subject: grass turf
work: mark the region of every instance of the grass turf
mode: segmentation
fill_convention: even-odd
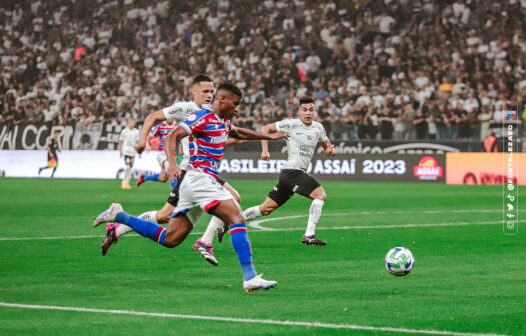
[[[192,235],[175,250],[163,248],[144,238],[135,236],[123,237],[104,258],[98,252],[104,228],[91,228],[91,221],[113,201],[120,201],[128,213],[137,214],[162,207],[169,191],[169,184],[149,183],[129,191],[119,189],[120,181],[92,180],[5,179],[0,179],[0,188],[3,198],[0,210],[0,302],[177,314],[313,322],[379,327],[518,335],[526,334],[526,272],[524,265],[526,254],[524,234],[509,236],[503,235],[501,226],[502,186],[453,186],[430,184],[323,182],[328,198],[316,234],[329,242],[324,248],[302,246],[299,242],[304,231],[310,201],[297,196],[269,217],[306,216],[261,223],[263,227],[290,230],[276,231],[250,231],[256,269],[279,282],[278,289],[249,295],[243,292],[238,262],[229,240],[214,245],[220,265],[212,268],[191,247],[198,235]],[[292,335],[398,335],[402,333],[377,330],[348,330],[317,327],[292,326],[64,311],[32,310],[0,306],[0,334],[158,334],[162,332],[182,334],[247,335],[283,334]],[[393,246],[407,246],[413,253],[417,262],[414,271],[406,277],[397,278],[388,274],[383,264],[385,253]],[[228,181],[241,193],[243,208],[260,203],[273,185],[274,181]],[[72,239],[7,240],[3,238],[76,237],[88,237]],[[194,232],[203,232],[209,217],[204,215]],[[330,229],[349,226],[355,229]],[[412,227],[395,227],[414,223]],[[423,223],[437,226],[422,227]]]

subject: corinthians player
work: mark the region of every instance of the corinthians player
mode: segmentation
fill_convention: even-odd
[[[262,216],[266,216],[284,204],[296,193],[311,199],[312,203],[310,207],[307,227],[301,242],[305,245],[325,246],[326,242],[317,238],[315,234],[315,229],[327,197],[325,191],[318,181],[306,173],[315,151],[318,141],[328,156],[334,156],[336,152],[328,137],[322,124],[313,120],[315,112],[314,99],[309,96],[304,96],[299,99],[298,119],[287,119],[264,126],[261,132],[267,134],[280,132],[288,134],[288,158],[279,176],[278,183],[269,193],[264,202],[259,205],[246,209],[243,214],[247,221]],[[262,150],[261,159],[270,160],[267,140],[262,140]]]

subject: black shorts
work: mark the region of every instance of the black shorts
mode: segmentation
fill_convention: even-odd
[[[308,198],[313,191],[320,186],[319,182],[311,176],[306,173],[302,170],[292,169],[283,169],[280,173],[277,185],[269,192],[268,197],[276,202],[280,206],[287,202],[292,197],[294,193],[296,193]]]
[[[178,202],[179,196],[179,189],[183,179],[186,173],[186,170],[182,170],[181,173],[181,177],[177,180],[177,184],[176,185],[170,193],[166,203],[168,203],[173,206],[176,207]]]
[[[134,161],[134,157],[132,156],[124,156],[124,160],[126,165],[131,167],[132,166],[133,166]]]

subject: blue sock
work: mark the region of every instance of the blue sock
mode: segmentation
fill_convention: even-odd
[[[172,189],[173,189],[177,186],[178,180],[176,178],[172,178],[170,182]]]
[[[257,275],[252,261],[252,254],[251,247],[247,232],[246,225],[245,223],[238,223],[240,224],[235,224],[230,227],[231,238],[232,244],[235,250],[242,268],[243,275],[243,279],[246,281],[251,279]]]
[[[158,181],[159,179],[159,174],[155,174],[153,175],[148,175],[143,178],[144,181]]]
[[[150,222],[141,219],[130,215],[124,212],[121,212],[116,215],[115,220],[116,222],[128,225],[135,231],[142,235],[142,236],[147,237],[156,242],[164,246],[164,242],[166,233],[166,228],[160,225]]]

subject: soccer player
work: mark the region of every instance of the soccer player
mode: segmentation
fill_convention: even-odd
[[[304,96],[299,99],[298,119],[288,119],[267,125],[262,128],[262,132],[266,134],[277,132],[282,132],[289,135],[287,147],[288,151],[288,159],[279,175],[278,183],[270,192],[262,204],[246,209],[243,214],[247,221],[262,216],[266,216],[284,204],[296,193],[311,199],[312,203],[310,207],[307,227],[301,242],[305,245],[325,246],[326,242],[317,238],[315,234],[315,229],[327,197],[325,191],[316,179],[306,173],[315,151],[317,143],[320,142],[325,153],[329,156],[334,156],[336,152],[334,147],[326,135],[325,128],[318,122],[314,121],[315,110],[314,99],[308,96]],[[262,140],[262,150],[261,159],[270,160],[267,141]]]
[[[167,120],[156,125],[149,133],[148,140],[152,137],[159,136],[159,150],[162,150],[157,156],[157,160],[161,168],[161,172],[158,174],[149,175],[141,174],[137,183],[137,188],[143,183],[147,181],[153,181],[164,182],[168,180],[168,177],[166,172],[167,164],[167,159],[166,154],[164,150],[165,146],[165,137],[173,131],[177,126],[174,122],[174,120]],[[176,186],[173,184],[172,188]]]
[[[53,134],[53,137],[48,141],[47,150],[48,162],[46,166],[42,167],[39,168],[38,175],[40,175],[42,171],[49,168],[53,168],[50,178],[53,178],[55,173],[58,166],[58,160],[57,151],[60,152],[61,150],[59,149],[58,140],[58,136],[60,132],[61,131],[55,130]]]
[[[118,147],[121,158],[124,154],[125,170],[123,179],[121,183],[121,189],[131,189],[129,182],[131,178],[131,173],[136,153],[134,146],[139,138],[139,130],[135,129],[135,120],[129,119],[127,123],[127,127],[121,133],[119,138]]]
[[[192,88],[193,101],[189,102],[176,102],[171,106],[155,112],[147,116],[143,125],[141,132],[141,136],[135,148],[139,154],[145,149],[149,132],[152,126],[158,122],[168,120],[183,121],[192,113],[210,104],[213,98],[214,86],[212,79],[208,75],[201,74],[193,77]],[[171,215],[177,203],[178,197],[178,187],[176,186],[173,190],[163,208],[159,210],[148,211],[138,216],[139,218],[159,224],[168,223]],[[109,222],[106,227],[107,233],[101,246],[101,254],[106,255],[112,244],[116,244],[119,238],[128,233],[134,230],[126,225]],[[194,245],[194,249],[202,255],[207,261],[213,265],[218,265],[217,261],[214,255],[212,245],[203,242],[198,239]],[[218,238],[221,242],[224,233],[222,221],[212,218],[207,229],[208,234],[212,234],[212,240],[216,231],[219,231]],[[180,164],[181,169],[186,169],[190,156],[189,151],[190,149],[189,136],[181,140],[183,151],[183,159]],[[234,188],[224,181],[219,178],[218,181],[222,187],[229,191],[237,202],[240,202],[240,195]],[[227,144],[232,142],[237,139],[228,139]],[[169,166],[168,161],[165,166]]]
[[[239,139],[250,140],[260,139],[273,140],[286,137],[284,133],[265,134],[245,129],[233,127],[230,121],[239,111],[242,93],[234,84],[224,83],[218,87],[213,105],[209,108],[204,108],[193,113],[176,129],[167,137],[166,150],[169,162],[168,175],[178,177],[179,199],[169,221],[168,228],[126,214],[120,204],[114,203],[96,218],[93,225],[97,226],[101,223],[111,221],[127,224],[137,232],[163,246],[171,248],[176,247],[184,241],[204,211],[218,217],[230,228],[232,244],[240,262],[243,275],[243,288],[248,294],[256,290],[273,288],[277,285],[277,281],[267,281],[257,274],[253,265],[251,247],[241,209],[231,194],[217,183],[218,168],[223,155],[224,147],[228,136]],[[175,149],[178,141],[190,135],[193,139],[194,146],[187,170],[182,172],[176,161]]]

